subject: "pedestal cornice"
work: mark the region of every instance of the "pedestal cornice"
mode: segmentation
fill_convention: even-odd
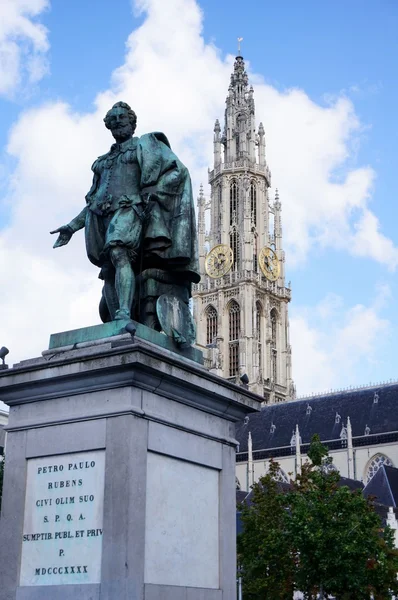
[[[46,358],[40,358],[20,363],[0,376],[0,400],[11,407],[22,404],[54,399],[63,396],[74,396],[98,390],[113,389],[131,386],[149,391],[235,422],[244,418],[245,414],[259,409],[262,398],[226,380],[211,373],[193,361],[181,358],[176,354],[139,340],[133,342],[107,341],[95,345],[62,352],[62,348],[54,354],[45,353]]]

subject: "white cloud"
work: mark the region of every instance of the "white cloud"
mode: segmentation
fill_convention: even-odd
[[[47,71],[48,65],[46,56],[49,46],[46,28],[36,19],[49,5],[49,0],[1,0],[0,5],[0,95],[10,96],[17,90],[22,82],[35,83],[41,79]]]
[[[203,16],[195,0],[137,0],[136,7],[147,13],[145,20],[127,39],[125,62],[113,73],[109,89],[97,95],[93,113],[79,114],[64,102],[53,102],[22,113],[11,132],[8,150],[17,163],[4,201],[12,206],[10,225],[0,233],[0,281],[7,282],[0,298],[1,331],[0,342],[11,347],[10,361],[34,355],[46,348],[49,333],[96,323],[100,284],[96,279],[96,269],[86,260],[82,232],[78,233],[67,247],[54,251],[48,231],[70,220],[82,207],[91,179],[90,166],[96,156],[106,151],[112,141],[102,122],[104,114],[115,101],[122,99],[130,103],[138,114],[138,134],[153,130],[164,130],[172,146],[191,170],[196,191],[201,181],[206,182],[212,155],[212,132],[215,119],[222,117],[232,64],[232,56],[223,61],[217,48],[204,42],[201,33]],[[370,167],[347,170],[346,165],[353,137],[360,133],[360,124],[350,101],[342,97],[327,107],[318,106],[301,90],[277,91],[257,78],[255,93],[258,120],[263,120],[267,135],[268,157],[275,185],[281,189],[285,237],[290,251],[287,258],[289,267],[294,259],[302,262],[315,244],[330,245],[395,266],[397,250],[390,240],[384,238],[389,252],[380,252],[376,245],[382,236],[376,218],[367,206],[375,175]],[[296,331],[300,328],[309,335],[295,335],[293,348],[296,372],[301,371],[300,363],[305,343],[319,365],[319,385],[333,376],[320,344],[321,334],[296,318]],[[38,24],[31,21],[31,28],[24,29],[39,57],[47,50],[46,34]],[[17,5],[30,16],[38,15],[47,5],[46,0],[25,0]],[[336,168],[342,172],[337,180]]]
[[[391,323],[380,315],[390,295],[389,286],[383,285],[377,288],[374,300],[369,307],[359,304],[345,309],[343,299],[335,294],[329,295],[315,307],[295,308],[290,319],[292,348],[294,349],[293,372],[299,395],[314,392],[324,392],[334,388],[363,382],[363,374],[370,365],[377,365],[378,350],[383,346]]]
[[[293,377],[296,385],[297,393],[300,396],[308,392],[323,391],[330,388],[334,383],[334,369],[324,345],[324,335],[310,324],[311,320],[304,315],[297,314],[290,317],[290,324],[291,340],[293,351]]]
[[[259,84],[255,91],[258,117],[264,120],[268,149],[268,158],[272,173],[274,186],[278,187],[283,207],[283,221],[288,263],[290,267],[303,262],[311,249],[317,244],[343,249],[354,255],[372,258],[394,270],[398,264],[398,248],[381,233],[378,219],[367,207],[374,187],[375,173],[371,166],[348,168],[347,162],[355,153],[354,149],[362,128],[351,101],[342,96],[326,107],[322,107],[313,102],[302,90],[289,90],[281,92],[270,86]]]
[[[367,258],[372,258],[381,263],[385,263],[391,269],[395,269],[398,261],[397,254],[397,249],[392,241],[380,232],[380,224],[376,216],[367,208],[363,210],[361,216],[355,225],[355,232],[352,238],[352,242],[351,251],[356,255]]]
[[[125,64],[114,72],[110,89],[97,97],[95,112],[80,115],[63,102],[50,103],[23,113],[12,129],[7,150],[15,158],[17,165],[10,182],[8,196],[3,200],[11,206],[10,225],[0,233],[0,242],[4,250],[0,255],[0,281],[7,281],[7,293],[0,296],[1,338],[10,348],[10,361],[37,354],[46,347],[49,334],[98,322],[98,306],[100,283],[96,280],[97,270],[86,259],[82,231],[77,234],[67,247],[52,251],[54,239],[47,232],[68,221],[80,211],[84,204],[84,196],[91,183],[90,166],[96,157],[107,150],[112,140],[103,123],[103,115],[116,100],[123,99],[131,103],[138,115],[138,134],[150,130],[165,130],[173,146],[190,168],[198,186],[207,166],[212,143],[212,128],[215,116],[221,112],[231,65],[219,61],[216,48],[205,46],[201,38],[201,13],[194,1],[176,0],[167,5],[168,18],[162,21],[165,8],[163,3],[149,2],[150,13],[143,26],[132,34],[128,40]],[[171,14],[180,20],[179,35],[175,34],[174,25],[167,31],[167,23],[172,23]],[[202,81],[199,95],[197,77]]]

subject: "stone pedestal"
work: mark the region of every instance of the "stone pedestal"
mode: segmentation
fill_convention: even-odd
[[[47,351],[44,357],[24,362],[0,375],[0,399],[10,406],[2,513],[0,524],[0,600],[188,600],[232,600],[236,597],[235,558],[235,454],[234,423],[259,407],[259,397],[209,373],[194,361],[149,343],[128,336]]]

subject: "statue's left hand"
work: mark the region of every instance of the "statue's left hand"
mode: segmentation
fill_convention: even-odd
[[[66,226],[62,226],[57,229],[50,232],[50,234],[60,233],[56,241],[53,246],[53,248],[56,248],[67,244],[70,240],[73,234],[74,233],[72,229],[69,225],[64,225]]]

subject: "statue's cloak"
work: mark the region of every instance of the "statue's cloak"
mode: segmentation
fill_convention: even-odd
[[[107,183],[112,165],[112,150],[95,161],[92,168],[94,173],[93,184],[86,197],[85,222],[86,247],[89,260],[101,268],[101,279],[109,264],[109,250],[111,246],[122,245],[130,250],[134,270],[138,274],[148,269],[155,269],[175,274],[177,278],[190,283],[200,281],[198,258],[196,226],[191,182],[189,172],[172,151],[165,135],[157,132],[144,135],[124,143],[119,153],[123,164],[130,169],[130,176],[122,175],[119,181],[121,191],[105,206],[107,198],[101,195],[100,181]],[[134,166],[138,161],[138,168],[134,177]]]
[[[144,228],[142,250],[142,267],[141,271],[147,268],[157,268],[178,273],[184,278],[196,283],[200,280],[198,258],[196,226],[191,180],[188,170],[172,151],[165,135],[157,132],[140,136],[136,153],[141,172],[141,193],[144,197],[148,195],[147,219]]]

